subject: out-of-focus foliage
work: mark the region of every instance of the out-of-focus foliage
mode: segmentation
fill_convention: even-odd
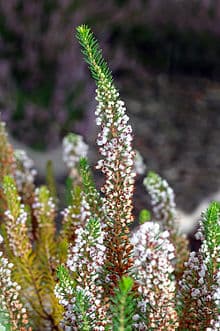
[[[87,111],[91,108],[88,97],[91,93],[92,88],[85,78],[84,67],[80,60],[79,53],[76,47],[76,41],[72,42],[73,27],[82,22],[91,23],[102,41],[103,48],[110,54],[114,52],[111,68],[122,78],[126,78],[130,72],[134,79],[146,74],[146,68],[150,68],[156,71],[194,73],[204,74],[214,78],[218,73],[220,49],[218,41],[220,6],[218,1],[202,1],[150,0],[146,1],[136,0],[129,0],[121,1],[111,0],[104,3],[99,0],[93,2],[73,0],[39,1],[12,0],[0,2],[0,108],[13,134],[34,147],[42,149],[47,146],[57,144],[62,136],[73,128],[73,124],[84,116],[85,126],[90,125],[90,115]],[[36,139],[40,131],[42,140]],[[27,130],[31,125],[33,130]],[[86,127],[81,126],[81,131]]]

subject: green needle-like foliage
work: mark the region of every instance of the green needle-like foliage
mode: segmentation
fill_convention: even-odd
[[[134,285],[132,278],[128,277],[122,277],[121,282],[120,280],[119,285],[115,292],[115,295],[112,300],[113,304],[111,308],[112,312],[112,320],[113,330],[116,331],[132,331],[133,329],[133,318],[135,314],[136,308],[136,304],[134,296],[134,292],[132,291],[133,283]]]
[[[212,202],[206,211],[202,216],[200,223],[199,229],[196,235],[202,242],[201,248],[197,254],[192,252],[186,265],[186,269],[180,284],[179,296],[181,305],[180,314],[180,330],[184,329],[191,330],[196,323],[199,330],[219,330],[213,326],[219,324],[219,315],[220,311],[219,302],[220,267],[219,259],[220,255],[220,204],[216,202]],[[211,325],[213,328],[207,328]],[[188,315],[188,319],[184,317]]]
[[[220,269],[220,263],[218,253],[220,253],[220,203],[216,202],[212,202],[206,212],[204,213],[202,225],[204,235],[204,239],[206,243],[211,260],[210,261],[211,264],[214,272],[216,271],[216,268]],[[213,263],[213,259],[215,256],[215,260],[216,264],[214,266]]]
[[[88,64],[91,71],[93,77],[97,83],[102,79],[106,79],[110,82],[114,81],[113,80],[112,77],[111,72],[108,67],[107,63],[103,58],[101,49],[90,28],[86,25],[82,25],[78,27],[77,28],[77,32],[76,36],[80,43],[82,47],[82,52],[85,56],[85,60]]]
[[[90,208],[90,210],[93,216],[98,218],[102,221],[104,216],[103,203],[101,197],[95,186],[94,180],[88,162],[86,158],[82,158],[81,157],[79,166],[80,170],[80,173],[82,180],[83,191],[85,195],[85,198]]]

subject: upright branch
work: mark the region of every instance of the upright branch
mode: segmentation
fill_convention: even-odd
[[[168,231],[161,231],[159,224],[151,222],[146,222],[139,227],[132,237],[132,242],[134,246],[134,272],[140,298],[138,305],[140,309],[140,315],[136,315],[134,327],[135,330],[151,330],[170,331],[175,330],[178,326],[178,317],[175,308],[175,291],[174,268],[172,264],[175,257],[174,251],[174,247],[170,240]]]
[[[132,131],[131,126],[127,124],[129,119],[126,113],[124,102],[120,100],[118,92],[113,83],[113,79],[110,71],[105,61],[102,56],[102,52],[91,30],[87,26],[83,25],[77,28],[77,37],[82,47],[82,51],[89,66],[92,76],[95,80],[97,85],[97,98],[98,104],[96,112],[96,123],[101,129],[97,141],[102,159],[98,161],[97,168],[100,169],[105,176],[105,183],[101,189],[104,194],[104,201],[106,232],[105,242],[106,248],[106,273],[105,277],[106,283],[106,295],[110,292],[122,276],[127,274],[132,265],[132,260],[130,256],[132,248],[128,238],[129,230],[128,226],[133,222],[132,208],[132,200],[133,194],[135,173],[133,172],[134,164],[134,152],[131,145],[132,141]]]
[[[186,264],[186,269],[180,282],[179,298],[180,306],[180,330],[206,330],[210,331],[219,330],[220,310],[220,262],[219,258],[220,254],[220,204],[213,202],[203,215],[199,230],[196,236],[197,238],[202,239],[202,244],[198,253],[192,252],[188,261]]]
[[[112,312],[112,331],[133,331],[133,324],[135,317],[136,306],[136,302],[135,295],[133,289],[134,282],[133,282],[132,278],[128,277],[123,277],[120,281],[117,289],[116,289],[114,297],[112,299],[111,314]]]
[[[176,259],[175,260],[175,272],[176,278],[178,281],[181,277],[184,270],[184,263],[187,261],[189,253],[188,246],[188,241],[185,235],[180,233],[179,232],[177,221],[177,214],[176,209],[175,196],[172,188],[171,188],[166,180],[162,178],[157,174],[151,171],[144,180],[144,184],[151,198],[151,202],[153,209],[153,215],[154,219],[158,222],[163,230],[168,230],[170,234],[170,240],[174,246],[175,250]]]
[[[32,322],[39,330],[48,326],[52,330],[59,330],[58,326],[62,312],[62,308],[58,303],[53,291],[55,286],[54,281],[53,274],[55,267],[53,267],[56,256],[55,242],[52,239],[54,235],[55,229],[52,223],[54,215],[54,205],[50,199],[48,190],[44,187],[40,189],[36,189],[35,205],[33,207],[39,226],[38,231],[38,240],[35,245],[31,245],[29,238],[27,225],[28,217],[29,216],[25,206],[21,202],[14,180],[10,176],[5,176],[3,186],[8,208],[5,212],[5,223],[3,228],[5,237],[5,243],[4,247],[10,259],[14,264],[14,268],[13,277],[21,287],[22,294],[27,304],[27,308],[32,316]]]
[[[37,172],[34,167],[34,163],[32,159],[28,156],[26,152],[22,150],[16,149],[14,152],[15,165],[14,178],[17,189],[19,194],[21,198],[22,203],[28,206],[30,211],[31,217],[31,222],[28,222],[28,226],[29,236],[32,242],[36,237],[36,226],[37,226],[35,217],[33,214],[32,205],[34,201],[34,195],[35,185],[34,183]]]
[[[62,267],[59,270],[58,277],[59,275],[60,284],[56,286],[55,292],[57,297],[66,310],[63,321],[64,325],[74,327],[78,330],[97,330],[103,330],[107,322],[106,314],[106,310],[101,300],[102,299],[104,290],[99,277],[103,265],[105,249],[103,242],[103,235],[100,222],[95,219],[88,219],[84,228],[82,227],[76,230],[76,235],[75,244],[69,247],[67,262],[66,263],[68,270]]]
[[[16,256],[28,256],[31,250],[31,245],[29,241],[27,224],[28,218],[28,214],[24,204],[21,203],[21,199],[16,188],[14,179],[9,176],[4,177],[3,187],[4,191],[5,199],[7,203],[7,209],[5,212],[5,222],[4,226],[6,231],[8,240],[8,244],[10,248],[13,255]]]
[[[171,232],[175,230],[175,225],[174,221],[176,217],[176,206],[174,192],[165,179],[163,179],[157,174],[152,171],[150,171],[144,180],[144,184],[151,198],[151,203],[153,207],[154,219],[161,223],[162,228],[168,228]]]
[[[39,187],[41,188],[36,188],[35,193],[34,202],[32,206],[34,215],[36,219],[37,223],[36,236],[37,240],[36,241],[36,250],[38,255],[40,259],[45,260],[48,265],[48,268],[51,269],[51,273],[56,270],[56,262],[57,246],[55,234],[56,230],[55,225],[56,207],[54,201],[54,199],[50,196],[50,192],[46,186]],[[52,277],[52,273],[50,276]]]

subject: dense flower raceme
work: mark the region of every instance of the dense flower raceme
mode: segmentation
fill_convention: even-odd
[[[106,297],[110,293],[117,284],[121,277],[127,273],[132,265],[132,260],[130,257],[132,246],[129,241],[128,235],[129,231],[128,227],[133,221],[132,209],[133,209],[132,201],[134,186],[134,159],[135,153],[132,147],[132,131],[131,127],[128,123],[129,118],[126,114],[124,102],[120,100],[118,92],[113,83],[113,79],[107,65],[102,56],[102,53],[92,33],[88,27],[83,25],[77,28],[77,36],[81,44],[93,77],[97,85],[97,95],[96,99],[98,103],[96,111],[96,124],[101,128],[98,134],[97,143],[102,159],[98,161],[97,168],[101,170],[105,177],[105,182],[101,189],[104,195],[103,202],[105,213],[106,234],[105,238],[106,252]]]
[[[21,199],[17,191],[14,180],[11,177],[7,176],[4,181],[4,192],[7,202],[8,208],[5,212],[5,227],[9,241],[9,245],[12,251],[15,256],[19,256],[27,254],[30,250],[31,246],[27,235],[28,231],[27,226],[28,214],[24,204],[21,203]]]
[[[133,217],[131,213],[132,209],[132,199],[135,173],[133,172],[134,158],[135,154],[131,147],[132,137],[132,131],[131,126],[127,124],[129,119],[125,112],[124,102],[119,99],[119,94],[111,83],[103,82],[103,87],[101,84],[97,90],[97,98],[98,104],[96,112],[97,119],[96,121],[97,125],[101,126],[101,131],[98,136],[97,143],[100,147],[99,151],[103,157],[98,163],[97,168],[102,170],[106,177],[106,181],[101,191],[106,195],[105,203],[109,211],[108,214],[113,220],[119,218],[118,212],[120,212],[122,225],[126,226],[133,221]]]
[[[134,246],[134,271],[136,282],[137,280],[138,291],[142,297],[138,305],[142,314],[146,319],[146,323],[137,315],[134,316],[135,321],[134,328],[140,330],[153,330],[170,331],[175,329],[178,325],[178,320],[177,313],[175,309],[175,289],[174,270],[172,262],[175,257],[174,252],[174,246],[170,243],[168,231],[161,231],[159,224],[151,222],[146,222],[138,228],[138,229],[133,235],[131,240]]]
[[[102,302],[104,289],[100,277],[104,263],[105,252],[103,227],[104,225],[98,217],[103,214],[97,211],[97,206],[99,198],[93,182],[86,159],[81,159],[80,164],[80,170],[82,177],[82,183],[85,189],[83,193],[77,186],[72,193],[72,205],[65,209],[63,213],[64,218],[63,221],[64,228],[61,234],[71,239],[69,244],[68,253],[66,264],[66,270],[61,268],[59,276],[60,283],[56,288],[55,293],[60,302],[66,309],[63,322],[64,325],[70,325],[77,330],[85,327],[83,319],[87,320],[92,330],[103,330],[108,320],[106,316],[106,309]]]
[[[171,230],[174,225],[174,220],[176,216],[176,205],[174,196],[174,192],[165,179],[159,178],[161,177],[151,171],[144,180],[144,184],[151,197],[151,203],[153,207],[154,218],[161,223],[162,227],[169,227]]]
[[[153,209],[153,214],[154,218],[160,225],[162,230],[168,230],[170,234],[170,241],[174,246],[176,258],[174,262],[175,266],[175,274],[177,279],[180,279],[184,270],[184,263],[187,261],[189,252],[188,247],[188,241],[185,235],[180,233],[178,227],[175,197],[173,190],[169,185],[166,180],[162,178],[157,174],[153,172],[149,172],[147,176],[144,180],[144,184],[151,198],[151,202]]]
[[[56,287],[55,292],[60,302],[66,309],[64,316],[64,325],[71,325],[74,330],[84,326],[83,318],[86,318],[92,330],[104,330],[104,326],[107,322],[105,307],[103,306],[102,299],[104,290],[99,278],[104,262],[105,247],[103,244],[104,237],[101,228],[101,224],[96,219],[88,219],[84,229],[81,227],[76,230],[76,237],[74,245],[70,245],[66,264],[70,274],[74,274],[75,276],[74,282],[67,277],[63,277],[64,283],[62,281],[62,277],[60,277],[61,283]],[[79,295],[82,295],[85,301],[87,301],[88,307],[87,311],[80,310],[79,303]]]
[[[42,186],[41,188],[37,188],[35,189],[34,202],[32,206],[34,211],[34,214],[38,221],[38,224],[39,228],[47,226],[54,218],[56,213],[56,206],[53,199],[50,195],[49,191],[46,187]]]
[[[6,312],[9,316],[9,321],[5,321],[5,325],[1,323],[2,329],[4,326],[6,331],[6,325],[7,323],[11,324],[11,329],[15,331],[30,330],[32,329],[28,325],[29,323],[26,309],[23,304],[20,300],[20,293],[21,287],[15,282],[12,279],[13,264],[9,262],[7,258],[4,257],[2,252],[0,252],[0,306],[1,310]],[[2,236],[0,236],[0,243],[4,242]]]

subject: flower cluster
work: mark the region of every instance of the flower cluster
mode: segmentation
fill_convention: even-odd
[[[138,329],[138,327],[144,330],[147,329],[166,331],[175,329],[178,325],[178,320],[177,313],[175,309],[175,291],[174,270],[172,262],[175,257],[174,252],[174,246],[170,243],[168,231],[162,232],[158,224],[150,222],[146,222],[138,228],[138,229],[132,236],[131,241],[134,246],[134,272],[137,283],[138,291],[142,298],[138,303],[141,313],[146,317],[146,324],[145,326],[142,320],[139,325],[139,319],[137,315],[135,317],[136,322],[134,326]]]
[[[81,293],[86,299],[88,301],[89,307],[85,314],[90,320],[90,326],[92,330],[104,330],[104,326],[107,322],[105,318],[105,310],[102,304],[103,293],[104,291],[99,278],[101,273],[104,262],[105,247],[103,244],[104,237],[102,232],[100,223],[94,219],[89,219],[85,225],[85,229],[81,228],[75,230],[76,235],[75,244],[70,246],[66,265],[70,272],[75,275],[75,286],[71,285],[71,281],[68,281],[69,285],[64,289],[61,281],[61,286],[57,286],[55,292],[61,303],[66,308],[66,312],[64,316],[65,323],[68,325],[68,321],[72,326],[77,322],[78,326],[82,325],[83,321],[82,311],[78,313],[76,306],[78,303],[77,296]]]
[[[161,178],[157,174],[153,172],[149,172],[148,176],[145,178],[144,183],[145,186],[150,195],[153,208],[154,217],[157,221],[161,222],[162,226],[167,226],[171,229],[175,223],[173,221],[176,216],[176,207],[174,193],[172,189],[168,184],[166,180]]]
[[[26,309],[23,304],[20,300],[20,293],[21,287],[15,282],[12,279],[13,264],[9,262],[7,258],[3,257],[3,253],[1,251],[0,254],[0,306],[2,310],[7,312],[9,316],[9,320],[8,323],[11,324],[11,329],[15,331],[31,331],[31,328],[29,326],[29,322]],[[0,243],[4,242],[2,236],[0,236]]]
[[[34,163],[32,159],[30,159],[25,151],[16,149],[14,152],[16,163],[16,167],[14,177],[15,175],[15,181],[19,192],[26,192],[29,186],[32,188],[34,183],[37,172],[35,168],[34,167]]]
[[[113,219],[119,218],[118,211],[120,211],[120,221],[124,227],[128,225],[133,221],[133,217],[131,213],[132,209],[132,201],[135,173],[133,172],[134,160],[134,156],[135,154],[131,147],[132,137],[132,131],[131,126],[127,124],[129,119],[125,112],[124,102],[118,99],[119,95],[115,88],[109,83],[104,82],[104,86],[100,86],[97,90],[97,98],[98,104],[96,112],[97,120],[97,125],[100,125],[102,129],[98,136],[97,144],[100,146],[99,151],[104,158],[98,161],[97,169],[101,169],[106,178],[105,183],[101,190],[105,195],[105,204],[108,211],[108,216]]]
[[[86,157],[88,153],[88,146],[84,141],[82,136],[71,133],[70,132],[63,140],[63,160],[69,171],[69,175],[72,179],[77,180],[79,176],[78,171],[77,173],[77,168],[81,157]]]
[[[174,245],[176,258],[174,262],[175,264],[175,271],[176,279],[180,279],[182,275],[184,268],[184,264],[188,258],[188,241],[185,235],[179,232],[178,225],[176,219],[177,214],[176,209],[175,196],[173,190],[169,185],[167,181],[161,178],[160,176],[153,172],[149,172],[147,176],[144,180],[144,184],[151,198],[151,202],[153,209],[154,218],[158,221],[160,225],[162,230],[168,230],[170,234],[170,242]]]
[[[9,245],[12,251],[15,256],[21,256],[27,254],[30,250],[31,246],[27,235],[28,231],[27,226],[28,214],[25,206],[21,203],[21,199],[17,191],[14,180],[10,177],[5,177],[4,182],[4,193],[8,204],[8,208],[5,212],[5,227],[8,237],[9,241]]]
[[[42,186],[41,188],[36,188],[35,192],[34,201],[32,207],[34,211],[34,215],[38,221],[38,225],[40,228],[43,227],[47,227],[48,224],[51,223],[51,219],[53,220],[55,216],[56,210],[56,206],[53,199],[50,195],[50,193],[47,187]]]
[[[72,203],[61,212],[63,217],[62,226],[63,224],[61,231],[62,236],[66,238],[68,242],[74,243],[75,242],[76,234],[76,229],[83,227],[84,227],[86,220],[90,218],[91,216],[90,208],[88,203],[86,200],[85,196],[81,191],[79,188],[74,188],[76,189],[72,191]]]

